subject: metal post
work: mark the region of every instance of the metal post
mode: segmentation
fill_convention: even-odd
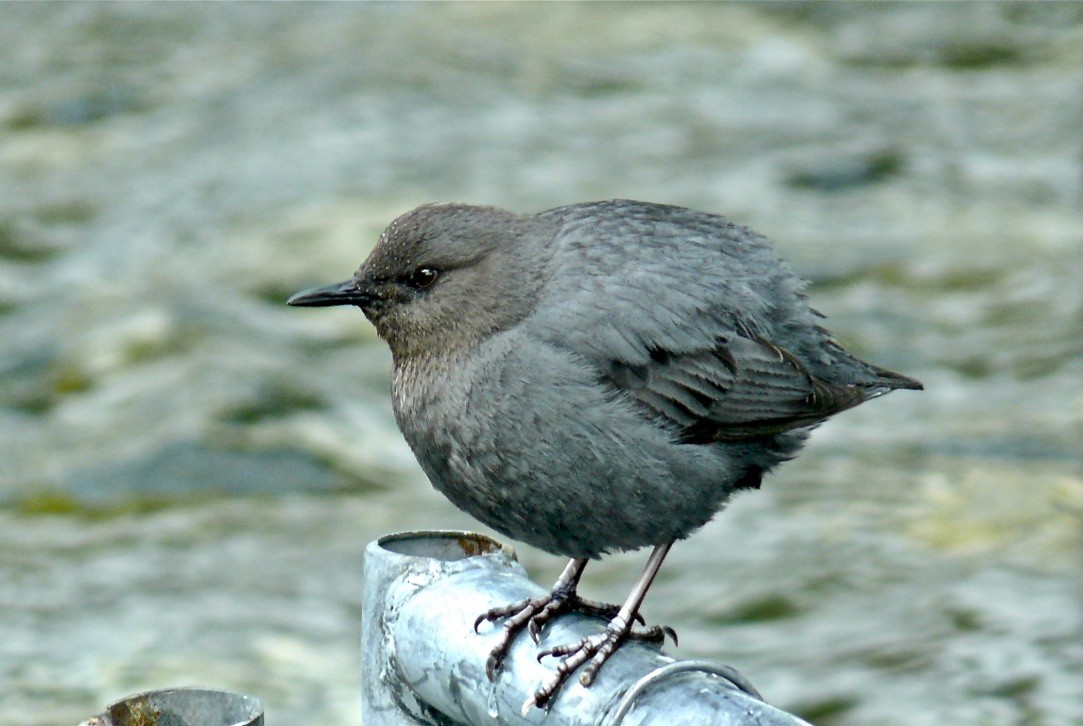
[[[519,710],[543,679],[552,673],[552,662],[535,659],[539,648],[576,641],[605,627],[601,621],[578,614],[562,616],[544,631],[540,647],[524,634],[516,639],[494,685],[485,676],[485,662],[497,634],[496,628],[483,626],[480,634],[473,632],[476,617],[490,608],[542,594],[544,590],[527,579],[512,550],[485,536],[463,532],[414,532],[386,536],[368,545],[364,564],[365,586],[362,629],[362,711],[364,723],[397,726],[424,724],[554,724],[584,726],[610,726],[654,723],[783,726],[798,726],[805,721],[765,704],[742,676],[728,667],[704,662],[675,661],[643,643],[629,642],[611,658],[588,689],[573,678],[566,683],[547,710],[533,709],[522,717]]]

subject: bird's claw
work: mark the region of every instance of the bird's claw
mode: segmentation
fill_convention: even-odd
[[[584,637],[578,642],[556,646],[539,652],[536,659],[540,662],[545,657],[561,657],[553,677],[543,684],[523,706],[524,715],[533,707],[544,707],[574,672],[586,664],[578,679],[581,685],[588,686],[592,684],[603,664],[629,639],[661,646],[667,636],[677,643],[677,633],[669,626],[653,626],[642,631],[633,631],[630,625],[616,626],[611,623],[602,634]],[[642,618],[637,614],[636,620],[642,623]]]
[[[532,640],[537,645],[540,641],[540,635],[541,627],[535,618],[531,618],[528,622],[527,626],[527,630]]]
[[[505,658],[516,635],[525,628],[535,643],[540,641],[542,629],[559,615],[573,611],[613,619],[619,611],[619,606],[585,600],[572,593],[555,591],[536,598],[529,598],[506,606],[494,607],[478,617],[474,624],[475,633],[483,621],[493,622],[505,618],[500,637],[486,661],[486,674],[490,681],[495,681],[497,671]],[[644,623],[642,616],[636,614],[636,622]]]
[[[505,657],[515,636],[525,627],[529,627],[533,620],[543,612],[552,601],[552,594],[537,598],[530,598],[505,606],[492,608],[477,618],[474,627],[476,633],[480,624],[485,621],[494,622],[502,618],[507,618],[501,630],[500,638],[491,651],[486,661],[486,674],[491,683],[495,681],[497,672]]]
[[[676,632],[672,627],[655,625],[642,631],[632,631],[626,636],[630,640],[635,640],[652,644],[660,647],[664,644],[667,637],[673,642],[674,646],[678,645],[678,637]]]
[[[536,601],[529,598],[506,606],[496,607],[490,609],[481,615],[477,617],[474,623],[474,632],[479,633],[478,628],[482,622],[494,622],[502,618],[516,614]]]

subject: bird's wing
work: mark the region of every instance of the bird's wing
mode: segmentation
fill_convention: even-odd
[[[556,230],[544,295],[538,302],[529,325],[544,338],[562,341],[576,352],[633,363],[646,363],[652,348],[678,353],[709,350],[718,335],[736,332],[767,337],[780,308],[806,316],[810,325],[816,324],[808,310],[793,304],[801,285],[762,237],[721,217],[673,207],[618,200],[552,210],[539,216],[551,218]]]
[[[598,369],[599,375],[646,409],[649,414],[671,423],[684,441],[697,442],[751,438],[807,426],[868,399],[879,391],[822,381],[809,372],[809,355],[829,356],[829,348],[818,344],[829,339],[799,294],[800,281],[791,274],[762,237],[723,218],[675,208],[629,202],[610,202],[561,210],[563,227],[554,244],[555,265],[545,292],[528,324],[532,333],[581,357]],[[790,337],[806,350],[787,350],[771,331],[794,329]],[[597,214],[603,205],[620,205],[619,213]]]
[[[703,443],[746,439],[777,434],[792,429],[813,425],[834,414],[863,402],[876,392],[862,387],[827,383],[812,376],[792,354],[764,340],[733,334],[716,338],[714,347],[678,354],[656,349],[651,351],[649,363],[634,365],[610,359],[603,377],[658,419],[670,424],[684,443]]]

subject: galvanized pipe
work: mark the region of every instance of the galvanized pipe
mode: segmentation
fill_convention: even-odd
[[[629,642],[610,659],[589,688],[582,687],[573,676],[546,710],[532,709],[523,717],[519,710],[541,682],[552,673],[552,661],[537,662],[538,648],[576,641],[605,627],[603,621],[578,614],[562,616],[544,630],[540,647],[524,633],[515,640],[494,685],[485,676],[485,663],[499,629],[483,625],[480,635],[473,630],[476,617],[491,608],[545,593],[544,589],[528,580],[511,549],[483,535],[464,532],[413,532],[386,536],[368,545],[364,559],[365,591],[362,628],[362,711],[364,723],[397,726],[424,724],[551,724],[583,726],[628,726],[647,723],[795,726],[806,722],[764,703],[741,675],[727,667],[704,662],[678,662],[643,643]]]
[[[264,708],[259,699],[243,694],[223,690],[187,687],[189,688],[170,688],[144,692],[128,696],[108,705],[105,711],[82,722],[79,726],[264,726]]]

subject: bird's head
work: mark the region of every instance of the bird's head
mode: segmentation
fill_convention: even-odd
[[[352,305],[359,307],[389,344],[396,358],[470,346],[494,333],[510,327],[530,313],[546,275],[548,251],[523,242],[529,236],[540,242],[548,237],[531,235],[538,223],[534,219],[495,208],[453,204],[423,205],[399,217],[383,232],[374,250],[350,280],[297,293],[288,300],[288,305],[314,307]]]

